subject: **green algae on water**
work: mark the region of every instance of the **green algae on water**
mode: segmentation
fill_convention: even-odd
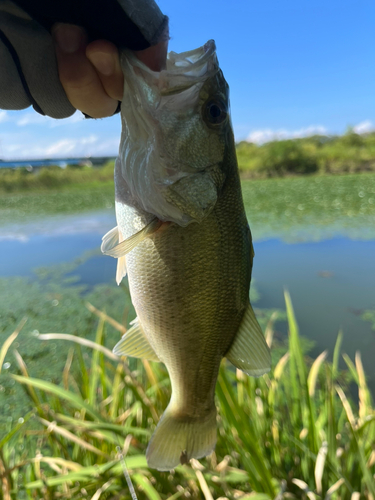
[[[243,181],[242,185],[245,207],[252,231],[254,240],[262,240],[270,238],[279,238],[287,242],[317,241],[338,236],[343,236],[355,239],[375,239],[375,174],[331,176],[312,176],[251,181]]]

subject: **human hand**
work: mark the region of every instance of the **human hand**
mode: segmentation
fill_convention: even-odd
[[[59,119],[71,116],[77,108],[90,116],[101,117],[113,115],[122,96],[122,78],[117,47],[135,51],[140,59],[155,70],[161,69],[166,58],[167,42],[160,41],[168,39],[168,18],[162,14],[154,0],[144,0],[138,3],[133,0],[106,0],[105,7],[102,0],[54,0],[50,2],[43,0],[0,0],[0,109],[11,110],[25,109],[31,105],[38,113]],[[56,42],[60,38],[60,46],[56,49],[52,36],[54,30]],[[59,58],[60,81],[57,64],[56,50]]]
[[[114,44],[107,40],[98,40],[88,43],[86,31],[77,25],[57,23],[51,28],[54,40],[60,81],[71,104],[87,115],[94,118],[101,118],[113,115],[118,107],[118,102],[122,100],[123,90],[123,76],[120,65],[118,49]],[[135,51],[136,56],[153,71],[159,71],[165,67],[168,42],[164,40],[158,44],[141,51]]]

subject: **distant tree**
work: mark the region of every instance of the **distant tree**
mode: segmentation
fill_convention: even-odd
[[[301,174],[307,174],[316,172],[319,169],[315,158],[305,152],[301,144],[294,140],[286,140],[284,141],[275,141],[265,144],[260,148],[262,151],[263,163],[262,168],[270,175],[283,175],[288,173]]]

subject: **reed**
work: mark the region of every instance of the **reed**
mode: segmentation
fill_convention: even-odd
[[[138,499],[158,500],[184,498],[264,500],[285,498],[354,500],[361,498],[373,500],[375,495],[375,413],[359,352],[353,360],[343,357],[357,390],[358,404],[352,402],[339,367],[341,337],[339,332],[332,363],[328,361],[326,351],[312,361],[303,355],[300,336],[289,294],[284,292],[289,328],[289,350],[275,362],[271,372],[257,380],[232,369],[224,359],[217,384],[218,428],[218,442],[215,452],[205,460],[193,460],[189,466],[180,466],[170,473],[148,469],[144,455],[148,440],[170,396],[170,383],[165,367],[161,364],[127,358],[119,362],[105,344],[107,321],[123,334],[124,328],[114,320],[90,305],[90,310],[99,317],[95,342],[71,335],[55,334],[39,335],[41,340],[58,339],[72,344],[59,385],[33,378],[19,353],[13,350],[20,374],[8,375],[24,387],[35,409],[20,420],[0,442],[0,498],[6,500],[41,499],[131,499],[132,495],[124,471],[123,456]],[[11,350],[17,331],[4,344],[0,351],[0,360],[4,360],[7,351]],[[92,354],[89,364],[82,356],[81,345],[92,348]],[[80,374],[73,374],[71,368],[73,357],[79,360]],[[266,339],[271,345],[273,316],[266,330]]]

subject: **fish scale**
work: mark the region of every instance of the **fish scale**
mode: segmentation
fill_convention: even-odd
[[[188,110],[181,86],[183,76],[179,75],[179,93],[173,95],[173,113],[178,111],[178,97],[182,102],[174,132],[168,114],[158,100],[153,108],[143,110],[142,121],[149,112],[155,124],[158,110],[162,108],[154,143],[165,162],[173,166],[163,172],[173,172],[173,178],[160,178],[154,185],[155,195],[151,201],[147,196],[149,186],[146,182],[145,189],[129,178],[127,155],[131,153],[132,142],[127,142],[115,164],[116,212],[118,227],[103,238],[102,251],[119,259],[117,276],[119,281],[127,270],[131,297],[138,318],[114,349],[115,354],[143,357],[164,362],[171,380],[172,392],[171,400],[150,441],[146,455],[149,466],[162,470],[168,470],[193,458],[205,456],[213,450],[216,442],[216,428],[215,387],[221,360],[225,355],[237,368],[257,377],[270,369],[269,351],[249,301],[249,292],[253,255],[251,234],[245,215],[237,164],[234,139],[229,116],[228,87],[218,66],[212,42],[197,50],[198,90],[188,93],[197,97]],[[122,113],[123,124],[129,128],[138,117],[127,113],[135,107],[127,107]],[[184,171],[184,161],[180,167],[173,162],[186,153],[189,157],[188,170]],[[132,82],[132,88],[151,85],[145,72],[143,80]],[[203,82],[199,56],[207,65],[206,78]],[[168,131],[168,149],[158,142]],[[146,149],[148,161],[152,158],[149,148],[153,141],[148,136]],[[150,202],[156,207],[154,212],[141,209]],[[188,82],[191,90],[193,69],[190,65]],[[155,88],[153,93],[145,90],[145,96],[157,95]],[[207,52],[212,58],[212,68],[209,64]],[[153,166],[143,163],[144,171]],[[149,96],[144,103],[151,107]],[[214,115],[207,114],[213,105]],[[171,85],[176,74],[170,74]],[[211,144],[220,146],[214,152]],[[146,181],[140,175],[136,182]],[[198,129],[192,136],[192,127]],[[154,83],[155,74],[149,76]],[[208,165],[202,170],[204,160]],[[162,81],[169,81],[164,74]],[[186,120],[186,131],[182,125]]]

